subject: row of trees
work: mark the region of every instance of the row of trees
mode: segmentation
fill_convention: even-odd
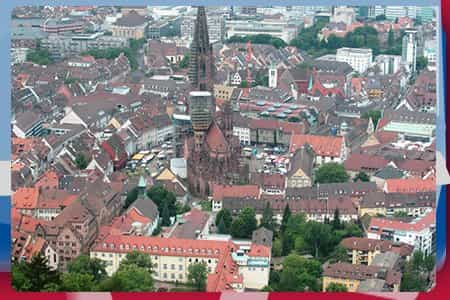
[[[12,286],[19,291],[121,291],[144,292],[154,291],[153,266],[149,255],[135,251],[127,254],[125,258],[121,261],[119,268],[112,276],[108,276],[106,271],[104,262],[98,259],[90,257],[86,255],[81,255],[68,264],[67,271],[63,273],[50,269],[47,265],[47,259],[41,256],[34,256],[30,262],[23,262],[12,264]],[[205,291],[208,271],[205,263],[196,263],[190,265],[188,269],[188,285],[197,291]]]
[[[392,28],[388,33],[387,45],[383,50],[381,47],[378,35],[378,31],[374,28],[366,25],[349,32],[343,37],[339,37],[334,34],[331,35],[326,39],[319,40],[319,34],[326,24],[323,20],[310,27],[302,29],[299,34],[298,37],[291,41],[291,45],[295,46],[300,49],[307,51],[311,55],[315,57],[331,53],[335,53],[335,50],[342,47],[363,48],[368,48],[372,49],[374,55],[383,54],[401,55],[401,50],[403,31],[396,38]]]
[[[286,42],[285,42],[281,39],[268,34],[257,34],[257,35],[235,36],[230,37],[226,42],[227,43],[246,43],[249,41],[254,44],[266,44],[271,45],[278,49],[282,48],[287,46]]]

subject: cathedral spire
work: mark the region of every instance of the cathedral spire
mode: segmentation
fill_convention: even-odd
[[[204,6],[199,6],[197,9],[197,17],[195,23],[194,34],[190,49],[189,73],[188,74],[192,90],[213,92],[214,64],[214,60],[212,46],[209,41],[206,12]]]

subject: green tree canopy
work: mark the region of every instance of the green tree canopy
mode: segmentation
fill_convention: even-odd
[[[86,273],[69,272],[63,274],[62,277],[61,284],[59,288],[60,291],[69,291],[73,292],[80,291],[92,291],[96,288],[95,283],[94,276]]]
[[[418,56],[416,60],[416,68],[419,72],[420,71],[426,68],[428,64],[428,59],[426,57],[422,56]]]
[[[369,182],[370,180],[370,178],[368,174],[362,171],[361,171],[357,173],[353,179],[354,182],[362,181],[363,182]]]
[[[80,255],[68,264],[67,269],[69,273],[76,273],[86,275],[90,275],[95,282],[99,282],[104,279],[107,275],[105,268],[105,264],[103,261],[96,258],[91,258],[87,255]],[[80,276],[79,279],[86,279],[86,276],[82,278]]]
[[[145,268],[140,267],[134,264],[125,264],[118,269],[112,276],[106,279],[100,284],[99,289],[101,291],[115,291],[138,292],[149,292],[154,290],[154,282],[151,273]]]
[[[135,202],[139,194],[139,189],[138,187],[135,187],[129,191],[128,192],[125,201],[124,205],[124,209],[126,209],[132,204]]]
[[[223,224],[222,228],[217,228],[219,229],[219,233],[226,234],[227,234],[230,232],[232,221],[232,216],[229,210],[227,209],[221,209],[217,214],[215,220],[215,225],[219,227],[219,225],[221,222],[222,220]]]
[[[237,218],[233,222],[231,228],[231,233],[233,237],[238,238],[251,238],[253,232],[257,227],[257,223],[255,211],[252,207],[245,207],[239,214]]]
[[[151,261],[150,255],[137,251],[133,251],[131,252],[126,254],[125,258],[121,261],[120,265],[120,269],[121,268],[131,265],[135,265],[146,270],[151,274],[153,273],[153,265]]]
[[[317,183],[332,183],[347,182],[349,178],[349,176],[346,171],[343,165],[333,162],[328,162],[330,163],[325,163],[320,166],[317,170],[315,174],[315,178]]]
[[[257,34],[257,35],[235,36],[230,37],[226,42],[227,43],[246,43],[249,41],[254,44],[267,44],[272,45],[276,48],[282,48],[287,46],[287,44],[281,39],[268,34]]]
[[[329,284],[326,289],[327,292],[347,292],[347,287],[344,285],[339,283],[335,283],[333,282]]]
[[[52,61],[50,53],[47,49],[43,49],[37,48],[37,49],[30,51],[27,55],[25,60],[30,61],[36,64],[43,65],[48,65],[53,62]]]
[[[83,153],[79,153],[76,155],[75,162],[75,163],[78,169],[81,170],[85,169],[88,165],[88,162],[84,154]]]
[[[319,261],[312,259],[307,259],[295,254],[291,254],[285,258],[283,262],[283,270],[281,274],[278,289],[280,291],[320,291],[320,286],[319,279],[321,275],[321,265]]]
[[[163,215],[164,203],[167,203],[167,207],[169,214],[170,218],[171,217],[175,216],[177,211],[176,204],[176,197],[174,193],[172,192],[167,191],[163,186],[159,185],[155,185],[153,186],[147,190],[147,195],[158,207],[159,212],[162,217]]]
[[[45,257],[38,255],[32,257],[30,262],[26,262],[14,263],[11,268],[12,278],[12,286],[18,291],[35,291],[54,290],[54,288],[48,288],[51,286],[56,287],[60,282],[60,274],[56,271],[51,269],[47,264],[47,260]]]
[[[381,117],[381,111],[379,110],[370,110],[362,115],[361,117],[368,120],[369,120],[371,117],[373,122],[375,129],[377,125],[379,120]]]
[[[261,226],[273,231],[274,230],[273,211],[271,207],[269,202],[267,202],[263,212],[261,223]]]
[[[188,270],[188,283],[198,291],[205,291],[206,289],[206,284],[208,272],[206,263],[202,262],[204,263],[196,263],[189,265]]]

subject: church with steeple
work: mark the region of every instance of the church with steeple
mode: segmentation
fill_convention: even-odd
[[[185,139],[184,148],[184,156],[187,162],[187,176],[190,192],[197,196],[208,196],[211,192],[212,183],[223,184],[230,184],[238,180],[240,175],[239,159],[240,155],[240,145],[237,137],[233,136],[233,114],[231,103],[226,102],[217,111],[213,92],[215,68],[212,46],[209,42],[206,11],[204,7],[198,7],[193,40],[190,48],[189,75],[191,90],[189,97],[189,109],[194,135]]]

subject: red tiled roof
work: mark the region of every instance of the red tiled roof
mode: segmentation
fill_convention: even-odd
[[[220,153],[225,152],[227,151],[228,147],[228,143],[224,136],[223,132],[221,131],[215,122],[213,122],[213,123],[208,131],[206,138],[206,142],[207,142],[209,147],[213,152],[216,151]]]
[[[41,176],[35,184],[35,187],[40,188],[44,188],[48,187],[53,188],[58,188],[59,184],[59,180],[58,175],[56,172],[52,171],[47,171]]]
[[[417,172],[425,172],[431,169],[435,164],[436,163],[432,161],[418,160],[408,159],[406,160],[396,161],[396,164],[399,169],[404,171]]]
[[[385,183],[385,191],[388,193],[395,193],[393,192],[404,193],[436,191],[436,181],[433,179],[429,179],[423,180],[420,178],[408,178],[404,179],[387,179]]]
[[[280,129],[284,132],[287,133],[302,134],[305,132],[305,128],[303,123],[290,122],[286,122],[275,120],[254,119],[250,119],[249,122],[249,127],[252,129]]]
[[[389,162],[382,157],[365,154],[356,153],[352,153],[347,159],[344,163],[345,169],[353,171],[359,171],[365,169],[380,169],[387,165]]]
[[[375,233],[381,235],[382,229],[390,229],[404,231],[410,231],[419,232],[427,228],[429,228],[436,223],[436,217],[435,210],[433,209],[418,220],[409,223],[401,221],[384,218],[372,218],[369,227],[368,232]],[[379,227],[376,230],[372,229],[374,227]]]
[[[294,152],[306,143],[310,145],[314,151],[318,156],[324,156],[341,157],[341,151],[344,141],[343,137],[328,136],[306,135],[300,134],[296,134],[291,136],[290,147],[290,152]]]
[[[35,209],[38,203],[39,192],[39,188],[26,188],[22,187],[24,188],[20,188],[13,194],[12,201],[13,207],[20,209]]]
[[[386,252],[388,251],[398,253],[400,256],[405,257],[411,255],[414,249],[414,247],[405,243],[395,243],[391,241],[365,238],[357,237],[350,237],[342,240],[340,244],[343,248],[361,251],[374,251],[378,249],[379,251]]]
[[[260,192],[258,185],[220,185],[213,183],[213,200],[221,200],[224,198],[232,198],[234,197],[239,198],[246,197],[259,198]]]

